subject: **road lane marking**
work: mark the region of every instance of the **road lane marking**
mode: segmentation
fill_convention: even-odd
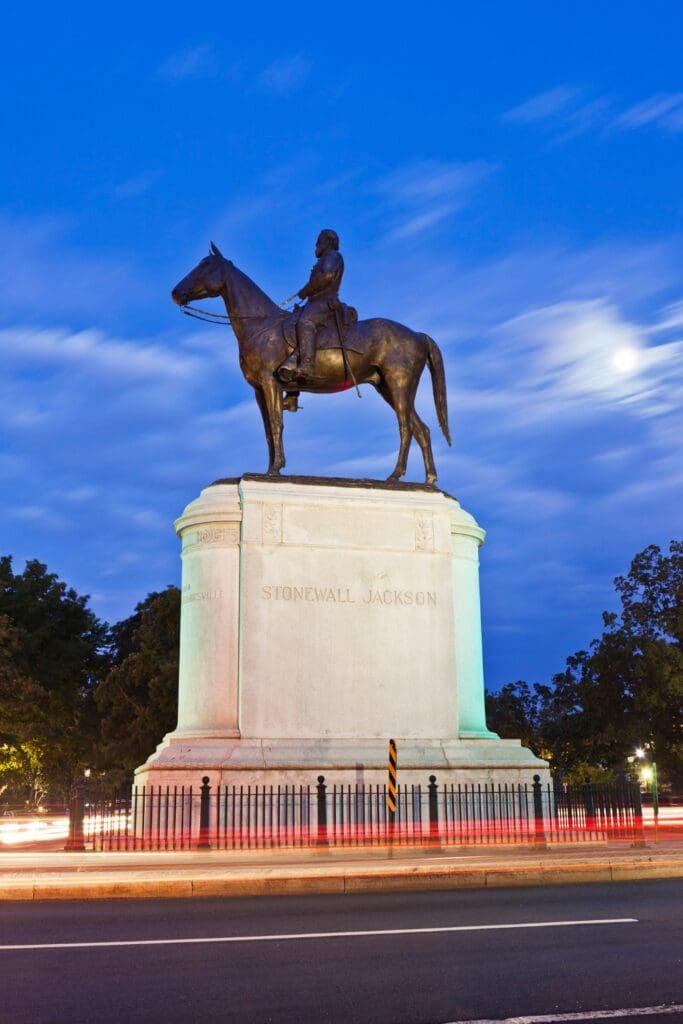
[[[659,1015],[683,1012],[683,1004],[663,1004],[658,1006],[631,1008],[623,1008],[615,1010],[600,1010],[573,1012],[561,1014],[513,1016],[515,1017],[453,1021],[448,1024],[551,1024],[574,1021],[617,1020],[624,1017]]]
[[[0,952],[49,949],[100,948],[170,945],[282,941],[360,937],[368,937],[487,931],[537,928],[585,926],[636,923],[638,919],[629,918],[598,919],[534,922],[396,929],[301,933],[293,933],[258,935],[128,940],[0,945]]]

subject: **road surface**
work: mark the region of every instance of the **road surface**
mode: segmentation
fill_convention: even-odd
[[[668,881],[520,889],[327,897],[21,904],[0,904],[0,1023],[5,1024],[77,1024],[81,1022],[191,1024],[211,1022],[326,1024],[441,1024],[471,1020],[500,1020],[509,1017],[587,1020],[609,1019],[622,1024],[683,1021],[683,881]],[[635,1009],[640,1013],[597,1018],[596,1012]],[[680,1007],[666,1014],[656,1007]]]

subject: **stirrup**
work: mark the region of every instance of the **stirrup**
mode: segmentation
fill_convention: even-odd
[[[298,411],[300,407],[298,403],[299,391],[291,391],[287,392],[283,400],[283,410],[294,413]]]

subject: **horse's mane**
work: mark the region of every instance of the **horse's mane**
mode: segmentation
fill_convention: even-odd
[[[284,311],[247,275],[233,264],[230,260],[226,260],[229,270],[230,280],[229,284],[233,302],[242,315],[285,315]]]

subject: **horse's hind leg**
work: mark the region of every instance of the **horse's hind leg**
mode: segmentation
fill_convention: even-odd
[[[404,386],[393,386],[384,378],[382,381],[375,385],[376,389],[394,410],[398,421],[400,436],[400,448],[395,468],[387,479],[395,482],[405,475],[410,443],[412,438],[411,423],[411,418],[414,396],[409,393]]]
[[[427,426],[420,418],[414,408],[411,415],[411,427],[413,435],[417,441],[421,449],[425,465],[426,483],[432,486],[436,481],[437,477],[431,443],[430,432]]]

